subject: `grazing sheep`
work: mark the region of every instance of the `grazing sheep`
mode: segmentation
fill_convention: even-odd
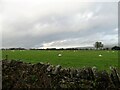
[[[102,57],[101,53],[99,56],[100,57]]]
[[[62,55],[63,54],[58,54],[58,57],[61,57]]]

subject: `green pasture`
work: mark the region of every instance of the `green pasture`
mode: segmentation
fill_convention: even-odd
[[[14,59],[15,60],[21,60],[25,62],[36,63],[40,62],[53,64],[54,65],[58,65],[58,64],[62,66],[62,67],[66,67],[79,68],[86,66],[86,67],[91,66],[95,66],[100,69],[107,69],[105,70],[109,69],[110,66],[114,66],[117,67],[118,65],[118,51],[114,51],[110,50],[109,51],[105,50],[97,51],[99,50],[27,50],[23,51],[17,50],[14,51],[10,50],[3,50],[2,53],[2,59],[6,59],[6,55],[8,55],[8,60]],[[59,54],[63,55],[60,57],[57,55]],[[102,56],[100,57],[99,55],[101,54]]]

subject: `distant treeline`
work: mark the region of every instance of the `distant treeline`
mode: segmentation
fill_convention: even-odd
[[[58,48],[60,49],[56,48],[50,48],[42,49],[32,48],[28,49],[24,48],[3,48],[0,50],[120,50],[120,47],[119,46],[115,46],[111,48],[106,47],[108,48],[95,49],[97,48],[87,48],[89,47],[83,48]]]

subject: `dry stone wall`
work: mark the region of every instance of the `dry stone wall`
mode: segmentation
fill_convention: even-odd
[[[108,73],[107,71],[103,70],[104,71],[99,71],[95,68],[88,67],[79,69],[63,68],[59,65],[55,66],[48,64],[39,63],[35,64],[26,63],[21,61],[9,60],[2,60],[2,86],[3,90],[5,89],[10,90],[14,89],[32,88],[32,89],[39,88],[50,88],[54,89],[71,88],[78,88],[80,89],[85,88],[88,90],[111,90],[115,89],[119,90],[120,88],[120,77],[119,70],[115,68],[111,68],[111,72]]]

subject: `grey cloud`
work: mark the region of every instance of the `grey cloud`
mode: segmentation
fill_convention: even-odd
[[[9,16],[4,13],[4,15],[6,15],[3,20],[3,47],[28,47],[26,48],[33,47],[41,47],[45,45],[54,47],[55,46],[69,46],[90,45],[96,41],[97,40],[101,40],[105,42],[107,44],[111,44],[110,41],[113,38],[108,38],[111,36],[115,37],[115,42],[117,45],[117,37],[116,39],[117,33],[114,29],[117,28],[117,3],[107,3],[101,2],[103,3],[92,3],[83,5],[79,7],[78,6],[74,8],[75,4],[71,4],[68,9],[62,10],[64,9],[60,9],[57,7],[55,10],[50,9],[51,11],[46,12],[46,10],[48,10],[43,8],[50,8],[48,7],[42,7],[45,14],[40,15],[39,10],[35,11],[35,16],[28,17],[23,8],[22,10],[21,16],[17,14],[11,16],[12,14]],[[65,8],[66,3],[63,7],[61,3],[61,7]],[[66,42],[61,42],[61,41],[65,41]],[[70,6],[74,6],[72,7],[70,8]],[[74,44],[71,42],[75,42]]]

